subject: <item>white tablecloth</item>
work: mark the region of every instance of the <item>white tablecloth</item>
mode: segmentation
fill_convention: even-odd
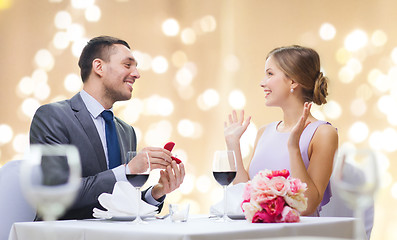
[[[15,223],[11,230],[9,240],[44,240],[48,239],[83,240],[102,240],[115,239],[119,240],[144,239],[154,239],[158,240],[165,239],[193,240],[210,239],[246,239],[283,238],[293,236],[300,239],[308,238],[325,239],[352,238],[353,234],[354,222],[354,218],[324,217],[302,217],[301,222],[297,223],[251,224],[244,220],[235,220],[227,223],[215,222],[214,220],[204,216],[191,216],[187,222],[183,223],[173,223],[168,220],[146,219],[149,223],[145,225],[134,225],[125,221],[93,220],[80,220],[45,222],[35,222]]]

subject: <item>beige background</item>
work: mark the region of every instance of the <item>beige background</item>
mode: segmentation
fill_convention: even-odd
[[[320,118],[329,121],[339,129],[340,145],[347,143],[360,147],[369,147],[378,151],[382,185],[377,195],[375,221],[372,239],[392,239],[396,232],[397,165],[396,160],[397,139],[396,94],[397,87],[396,70],[397,62],[392,52],[397,46],[397,34],[394,24],[397,20],[397,2],[393,0],[337,0],[331,1],[311,0],[229,0],[107,0],[87,1],[93,10],[99,10],[101,14],[96,21],[87,20],[86,7],[76,8],[77,0],[0,0],[0,100],[2,111],[0,118],[0,166],[13,159],[22,158],[28,144],[28,134],[32,114],[39,105],[71,97],[80,89],[80,82],[65,86],[65,78],[69,73],[78,74],[77,59],[72,53],[73,45],[99,35],[113,35],[127,40],[133,49],[152,57],[161,56],[168,62],[168,69],[163,73],[156,73],[151,69],[145,69],[146,60],[137,57],[141,64],[141,78],[134,85],[133,100],[117,104],[115,108],[119,116],[134,126],[139,132],[139,148],[149,145],[161,146],[169,140],[176,142],[175,152],[185,162],[188,174],[182,188],[168,197],[167,203],[190,201],[192,213],[208,213],[209,206],[223,198],[221,188],[212,177],[211,168],[212,155],[215,150],[224,148],[222,123],[233,108],[244,108],[247,114],[253,116],[250,132],[246,134],[243,145],[249,152],[246,159],[252,154],[252,143],[257,129],[264,124],[280,119],[282,113],[277,109],[265,108],[263,93],[258,84],[263,77],[265,56],[273,48],[284,45],[299,44],[315,48],[321,56],[323,70],[329,78],[329,104],[321,108],[314,108],[313,112]],[[358,28],[366,34],[368,40],[359,50],[351,51],[345,44],[346,39]],[[179,32],[174,36],[166,36],[162,28],[163,21],[174,18],[179,24]],[[82,30],[81,34],[66,34],[66,44],[61,50],[54,47],[54,37],[77,28]],[[324,40],[318,33],[325,22],[331,24],[337,31],[331,40]],[[55,25],[54,21],[61,10],[70,15],[70,22],[63,28]],[[229,94],[236,89],[245,100],[245,105],[237,106],[229,103]],[[54,64],[41,66],[34,59],[43,48]],[[209,98],[207,108],[200,103],[201,96],[209,88],[218,98]],[[185,70],[193,77],[181,79],[192,81],[184,86],[177,79]],[[186,29],[190,29],[196,38],[187,43],[183,39]],[[364,37],[360,37],[353,46],[358,46]],[[237,97],[233,97],[238,104],[244,102]],[[154,173],[151,181],[157,180]]]

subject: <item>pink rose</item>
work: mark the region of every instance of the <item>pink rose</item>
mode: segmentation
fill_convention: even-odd
[[[279,176],[275,177],[273,177],[269,182],[268,184],[271,190],[271,194],[277,195],[278,196],[282,196],[286,195],[290,186],[290,184],[288,180],[283,177]]]
[[[251,182],[248,182],[245,186],[243,194],[243,198],[244,200],[248,200],[249,201],[251,197],[251,193],[252,189]]]
[[[279,222],[284,222],[288,223],[295,222],[299,222],[300,220],[300,215],[298,211],[287,206],[285,206],[281,214],[281,220],[280,218]]]
[[[271,223],[275,222],[275,216],[273,216],[267,213],[267,212],[263,210],[255,213],[252,219],[252,223]]]
[[[258,202],[262,202],[270,200],[276,197],[269,184],[269,179],[260,174],[263,172],[259,172],[259,174],[254,177],[251,182],[251,193],[250,191],[251,196],[250,196],[252,200]]]
[[[277,197],[275,194],[271,193],[271,191],[259,191],[259,190],[257,191],[252,193],[251,196],[251,200],[259,203],[266,202],[271,200]]]
[[[256,175],[251,182],[251,192],[254,191],[264,191],[266,192],[270,190],[270,188],[268,184],[269,180],[267,177],[258,177],[261,175]]]
[[[276,177],[280,176],[286,178],[288,178],[290,175],[289,171],[286,169],[282,169],[284,170],[279,171],[281,170],[275,170],[271,172],[272,173],[267,176],[270,179],[274,178],[272,177]]]
[[[302,183],[300,179],[294,178],[289,180],[289,189],[288,194],[292,194],[292,195],[300,193],[306,191],[307,187],[307,185],[306,183]]]
[[[270,200],[269,201],[260,203],[260,206],[270,215],[275,217],[279,215],[280,215],[284,208],[285,202],[285,200],[281,197],[277,197],[277,198]]]

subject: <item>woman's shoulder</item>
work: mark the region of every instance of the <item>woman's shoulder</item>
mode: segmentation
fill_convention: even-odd
[[[323,122],[323,123],[318,126],[315,134],[314,137],[321,138],[321,139],[326,138],[333,138],[338,137],[338,133],[337,128],[335,128],[331,123],[324,121],[320,121]]]
[[[324,131],[337,132],[337,128],[330,123],[331,122],[321,120],[317,120],[318,124],[318,129],[324,129],[320,131]]]

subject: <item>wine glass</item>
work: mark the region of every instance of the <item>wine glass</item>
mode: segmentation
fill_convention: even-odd
[[[150,170],[150,162],[149,157],[147,152],[127,151],[127,155],[126,176],[128,181],[136,188],[137,196],[137,215],[132,223],[137,224],[147,223],[141,219],[140,214],[141,191],[140,190],[147,180],[149,176]],[[130,162],[136,169],[132,173],[128,165]]]
[[[234,151],[228,150],[223,150],[221,151],[217,151],[214,153],[213,166],[212,171],[213,169],[213,175],[215,179],[219,184],[223,186],[224,191],[223,216],[218,220],[222,222],[231,221],[231,220],[227,215],[227,194],[226,190],[228,185],[233,181],[236,176],[237,171],[236,166],[236,160]]]
[[[39,217],[46,221],[56,221],[74,201],[80,186],[81,171],[80,158],[78,150],[74,145],[46,145],[32,144],[29,151],[26,155],[21,167],[21,189],[27,200],[37,211]]]
[[[337,151],[335,155],[335,167],[333,176],[334,184],[340,196],[353,211],[356,221],[354,235],[355,233],[355,239],[367,239],[364,227],[364,212],[373,202],[375,193],[379,185],[379,181],[377,161],[374,151],[367,149],[357,149],[345,147]]]

